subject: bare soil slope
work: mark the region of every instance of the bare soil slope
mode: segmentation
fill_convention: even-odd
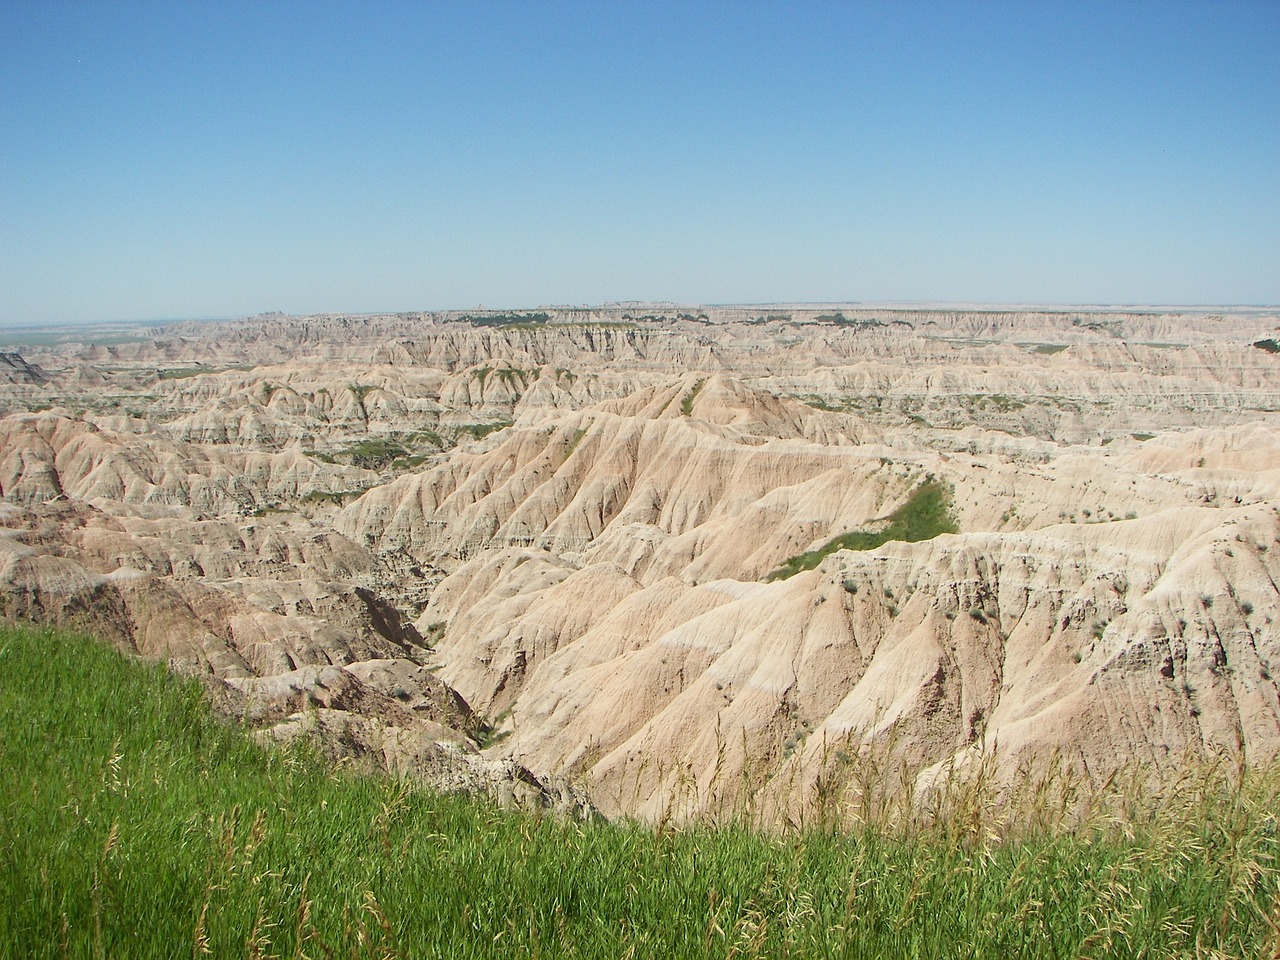
[[[814,798],[853,791],[857,756],[879,751],[915,790],[998,745],[1007,774],[1021,761],[1053,755],[1099,777],[1124,764],[1171,765],[1188,753],[1234,750],[1257,759],[1280,752],[1280,596],[1280,358],[1250,345],[1280,326],[1275,313],[871,309],[835,307],[613,308],[461,315],[265,317],[219,325],[180,325],[115,345],[67,344],[6,355],[0,406],[0,595],[5,615],[75,624],[209,678],[212,689],[273,737],[313,736],[334,754],[532,802],[583,806],[583,789],[607,813],[692,816],[750,807],[788,816]],[[835,536],[882,530],[924,487],[945,490],[952,533],[860,551],[824,548]]]

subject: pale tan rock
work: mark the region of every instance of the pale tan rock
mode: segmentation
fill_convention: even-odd
[[[454,314],[251,319],[222,325],[181,325],[133,343],[23,352],[42,372],[1,383],[0,459],[0,593],[6,615],[69,624],[194,672],[275,740],[310,737],[331,754],[516,801],[581,809],[580,783],[607,812],[662,818],[749,813],[798,820],[852,802],[870,755],[919,793],[997,747],[1005,776],[1023,758],[1057,756],[1094,776],[1131,762],[1156,766],[1225,748],[1259,760],[1280,752],[1278,551],[1280,547],[1280,358],[1250,345],[1280,328],[1275,313],[800,306],[709,308],[627,305],[550,310],[550,318],[501,326]],[[959,534],[828,556],[816,570],[765,583],[784,561],[847,531],[877,528],[929,478],[947,485]]]

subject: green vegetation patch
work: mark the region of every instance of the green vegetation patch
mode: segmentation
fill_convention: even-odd
[[[843,327],[850,327],[860,329],[865,329],[886,326],[884,322],[876,318],[848,318],[842,311],[835,314],[823,314],[815,317],[815,322],[821,324],[828,324]]]
[[[918,487],[905,504],[888,517],[881,529],[874,531],[853,531],[842,534],[816,549],[791,557],[778,569],[768,575],[767,581],[783,580],[804,571],[814,569],[829,555],[839,550],[865,551],[874,549],[889,541],[915,542],[930,539],[942,534],[958,532],[958,527],[950,513],[950,491],[946,484],[931,477]]]
[[[264,750],[210,714],[195,681],[180,681],[84,638],[31,630],[0,630],[0,891],[0,954],[27,957],[328,957],[789,958],[1273,956],[1280,941],[1268,918],[1280,900],[1280,863],[1276,836],[1277,778],[1263,771],[1222,792],[1196,791],[1187,803],[1135,824],[993,842],[981,823],[953,822],[912,832],[810,830],[769,837],[740,826],[654,830],[631,824],[565,822],[549,815],[503,811],[482,800],[440,796],[403,782],[331,771],[304,754]]]
[[[528,371],[517,368],[507,367],[494,368],[486,366],[473,371],[473,376],[478,379],[483,387],[491,374],[495,376],[513,390],[518,389],[523,392],[529,382],[538,378],[539,370]]]
[[[362,495],[363,490],[332,491],[311,490],[302,496],[299,502],[303,504],[310,504],[325,503],[338,506],[342,506],[350,500]]]
[[[498,328],[510,331],[533,331],[541,329],[565,329],[569,328],[638,330],[639,326],[627,316],[622,321],[598,320],[555,322],[552,316],[545,312],[539,311],[526,313],[503,313],[488,315],[463,315],[457,318],[459,322],[468,323],[475,327],[488,328]],[[658,319],[656,318],[635,318],[639,319]]]
[[[331,464],[344,463],[367,469],[380,470],[388,467],[398,471],[412,469],[428,461],[434,452],[450,446],[435,430],[425,429],[407,433],[362,439],[330,452],[326,452],[309,449],[302,451],[306,456]],[[427,444],[434,449],[424,452],[419,449]]]
[[[423,429],[403,435],[404,442],[411,445],[429,444],[439,449],[444,449],[447,445],[442,437],[436,431],[429,429]]]
[[[579,428],[574,430],[569,437],[564,456],[564,460],[568,460],[588,431],[586,428]]]
[[[706,378],[697,380],[692,389],[683,397],[681,404],[681,416],[689,417],[692,413],[695,400],[706,384]]]
[[[242,372],[254,369],[254,364],[238,364],[233,365],[213,367],[200,365],[201,366],[162,369],[157,371],[157,379],[162,380],[179,380],[207,374],[215,374],[232,371],[238,371]]]
[[[410,456],[398,457],[390,463],[391,470],[403,472],[416,469],[426,463],[431,459],[431,455],[427,454],[415,454]]]
[[[840,412],[841,408],[816,395],[812,395],[801,398],[804,403],[813,408],[826,412]]]
[[[638,323],[626,320],[617,321],[607,320],[595,320],[591,321],[576,321],[557,324],[557,328],[569,328],[605,331],[634,331],[642,329]]]
[[[497,421],[488,423],[478,423],[457,425],[455,428],[459,437],[468,436],[474,439],[481,439],[490,434],[511,426],[514,421]]]
[[[1252,346],[1272,354],[1280,353],[1280,342],[1273,338],[1267,338],[1252,343]]]
[[[346,447],[340,455],[348,460],[352,465],[368,469],[379,469],[400,458],[408,456],[410,451],[400,444],[392,440],[380,438],[371,438],[359,441]]]
[[[1001,394],[982,395],[973,395],[970,399],[973,406],[983,409],[992,407],[1001,412],[1011,412],[1025,408],[1026,402]]]
[[[545,324],[551,320],[551,316],[545,312],[498,313],[477,315],[463,315],[458,318],[459,322],[469,323],[476,327],[528,327]]]

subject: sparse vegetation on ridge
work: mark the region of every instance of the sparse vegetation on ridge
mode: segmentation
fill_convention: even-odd
[[[694,404],[697,397],[708,381],[704,378],[698,380],[687,394],[685,394],[681,402],[681,415],[687,417],[692,414]]]
[[[484,423],[461,424],[454,427],[459,438],[465,435],[473,439],[481,439],[490,434],[506,428],[512,426],[513,421],[498,421],[494,422]]]
[[[399,458],[409,456],[409,451],[400,444],[386,438],[368,438],[350,445],[343,451],[343,455],[349,458],[352,465],[369,469],[378,469]]]
[[[544,311],[531,312],[499,313],[473,315],[465,314],[457,318],[458,322],[468,323],[476,327],[500,327],[504,328],[516,326],[523,327],[546,324],[552,318]]]
[[[367,437],[327,451],[308,449],[302,451],[304,455],[328,464],[346,464],[370,470],[390,469],[399,472],[414,469],[426,462],[434,453],[450,448],[452,443],[433,430],[426,429],[409,432]],[[470,435],[477,425],[468,425],[457,429],[458,433]]]
[[[904,832],[873,820],[852,834],[823,828],[769,837],[740,826],[651,829],[633,824],[579,823],[501,810],[481,800],[436,795],[405,783],[326,770],[306,755],[266,751],[210,715],[195,681],[179,681],[87,639],[40,631],[0,631],[0,745],[0,943],[14,956],[491,957],[1005,957],[1272,956],[1279,946],[1280,850],[1275,817],[1280,781],[1274,770],[1194,779],[1160,815],[997,841],[979,801],[945,822]]]
[[[867,551],[893,540],[912,542],[930,539],[945,533],[957,533],[958,528],[950,514],[950,492],[943,482],[930,478],[916,489],[905,504],[888,517],[881,529],[869,531],[851,531],[834,538],[818,548],[789,558],[779,569],[772,572],[766,579],[770,581],[786,579],[798,573],[816,568],[827,556],[839,550]]]
[[[255,365],[251,364],[234,364],[225,366],[209,366],[201,365],[189,367],[176,367],[157,370],[156,375],[157,380],[177,380],[188,379],[196,376],[217,374],[232,371],[238,371],[245,372],[253,369]]]
[[[586,428],[578,428],[569,436],[564,455],[564,460],[568,460],[586,434],[587,432]]]
[[[299,498],[299,503],[306,504],[326,503],[334,505],[341,506],[350,500],[361,495],[364,490],[327,491],[321,490],[311,490]]]
[[[828,324],[843,327],[850,327],[860,329],[867,329],[886,326],[884,322],[875,318],[848,318],[842,311],[835,314],[817,315],[813,321],[818,324]]]

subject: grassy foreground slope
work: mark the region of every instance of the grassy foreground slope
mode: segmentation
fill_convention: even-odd
[[[1276,777],[1248,778],[1241,789],[1194,800],[1185,819],[1165,817],[1137,829],[1099,829],[996,843],[964,841],[969,833],[939,828],[892,836],[886,831],[765,837],[743,829],[654,830],[618,824],[575,824],[497,809],[481,801],[437,796],[406,784],[324,770],[302,757],[264,751],[208,714],[198,688],[81,638],[29,630],[0,630],[0,955],[7,957],[329,957],[997,957],[1280,956],[1280,860]]]

